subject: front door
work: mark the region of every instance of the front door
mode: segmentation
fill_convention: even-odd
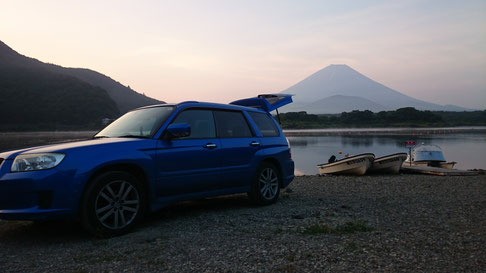
[[[220,180],[219,170],[220,164],[221,143],[216,137],[216,132],[213,114],[211,110],[193,109],[188,109],[180,113],[172,123],[185,123],[189,124],[191,128],[191,132],[190,136],[178,139],[162,140],[158,140],[157,151],[157,159],[158,181],[156,191],[157,196],[172,196],[207,191],[217,188]]]

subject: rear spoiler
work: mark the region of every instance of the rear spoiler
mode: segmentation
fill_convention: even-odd
[[[244,106],[261,109],[267,112],[270,112],[279,108],[285,105],[292,103],[292,95],[288,94],[261,94],[256,97],[244,99],[239,100],[231,102],[230,104]]]

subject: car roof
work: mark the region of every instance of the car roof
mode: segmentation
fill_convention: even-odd
[[[189,101],[185,101],[180,103],[172,104],[158,104],[145,106],[134,109],[133,110],[152,108],[156,107],[160,107],[171,106],[179,108],[179,107],[184,108],[196,107],[201,108],[212,108],[216,109],[235,110],[242,110],[255,112],[266,113],[266,112],[261,109],[256,108],[237,105],[228,104],[214,103],[207,102]]]
[[[216,109],[237,110],[243,110],[247,111],[268,113],[281,107],[293,102],[291,94],[283,94],[279,93],[277,94],[261,94],[255,97],[234,101],[228,104],[224,104],[205,102],[191,101],[187,101],[176,104],[161,104],[142,107],[136,109],[141,109],[154,107],[167,106],[174,106],[182,109],[191,107],[210,108]]]

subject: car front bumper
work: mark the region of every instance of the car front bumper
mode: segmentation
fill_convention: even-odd
[[[74,172],[56,168],[47,170],[14,173],[10,172],[12,160],[5,160],[0,166],[0,219],[17,220],[49,220],[75,218],[76,214],[80,192],[76,186]]]

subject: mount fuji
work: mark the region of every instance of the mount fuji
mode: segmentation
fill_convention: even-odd
[[[410,97],[377,82],[365,76],[348,66],[343,64],[337,65],[333,64],[324,68],[285,90],[280,93],[294,94],[294,103],[282,108],[280,112],[291,112],[304,111],[315,114],[319,114],[348,112],[354,110],[369,110],[375,112],[393,110],[405,107],[413,107],[419,110],[446,111],[467,111],[472,109],[451,105],[445,106],[428,102]]]

